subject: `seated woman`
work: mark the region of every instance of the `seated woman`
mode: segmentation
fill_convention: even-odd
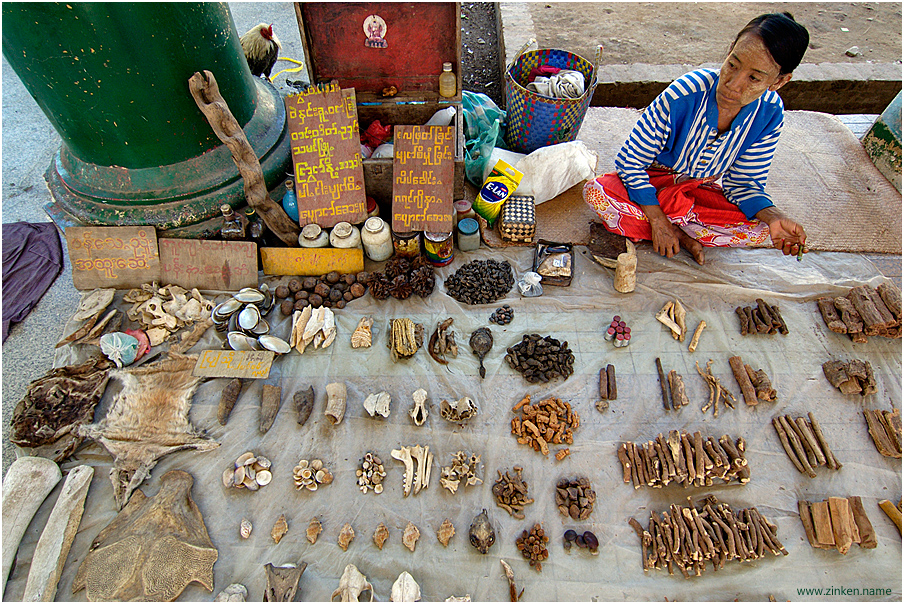
[[[765,191],[766,180],[783,122],[783,103],[776,91],[790,80],[809,43],[808,31],[787,13],[771,13],[755,18],[738,34],[720,70],[698,69],[675,80],[646,108],[615,160],[617,173],[603,175],[585,184],[584,198],[602,218],[606,227],[635,241],[651,239],[656,252],[671,259],[684,246],[701,266],[705,260],[703,246],[737,246],[758,245],[770,237],[774,246],[786,255],[806,252],[804,229],[776,208]],[[716,182],[721,176],[721,188]]]

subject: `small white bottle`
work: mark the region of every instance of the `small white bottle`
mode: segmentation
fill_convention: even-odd
[[[451,124],[456,114],[456,107],[451,106],[437,111],[424,125],[427,126],[447,126]]]
[[[374,261],[379,262],[386,260],[392,256],[394,251],[390,229],[382,219],[378,217],[371,217],[366,220],[361,235],[365,253],[367,257]]]
[[[319,225],[312,223],[303,227],[298,239],[299,245],[306,248],[314,248],[327,247],[330,243],[330,236]]]
[[[329,240],[331,246],[335,248],[343,248],[347,249],[354,248],[362,248],[361,236],[359,230],[348,222],[339,222],[333,228],[330,233]]]

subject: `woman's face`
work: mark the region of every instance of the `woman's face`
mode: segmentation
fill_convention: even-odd
[[[779,75],[780,67],[774,60],[759,36],[748,32],[735,43],[721,67],[719,80],[716,91],[717,104],[721,108],[735,113],[743,107],[759,98],[766,90],[777,90],[791,79],[791,74]]]

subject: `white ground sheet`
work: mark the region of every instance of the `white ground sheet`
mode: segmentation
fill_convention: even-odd
[[[216,421],[216,409],[225,378],[206,381],[195,395],[190,418],[222,445],[212,452],[182,451],[163,458],[142,490],[150,497],[159,491],[159,479],[167,470],[182,469],[195,476],[193,494],[218,553],[214,594],[193,583],[180,600],[209,600],[233,581],[247,585],[250,600],[260,600],[265,586],[264,563],[307,562],[296,600],[327,601],[347,563],[355,564],[374,585],[376,600],[388,601],[392,582],[406,569],[416,578],[426,602],[469,593],[474,600],[508,601],[508,588],[498,559],[509,561],[526,600],[767,600],[901,600],[901,537],[875,503],[901,497],[901,461],[881,457],[868,434],[862,408],[900,409],[902,395],[901,340],[873,338],[860,346],[826,328],[814,301],[821,295],[841,295],[853,285],[883,281],[872,263],[856,255],[809,253],[800,264],[771,250],[707,250],[708,266],[700,268],[685,253],[669,261],[641,248],[636,292],[626,295],[613,291],[612,272],[597,266],[578,248],[575,279],[569,288],[547,287],[541,299],[520,299],[515,289],[497,303],[468,308],[446,295],[442,279],[470,259],[508,258],[519,274],[530,266],[531,249],[511,248],[458,254],[453,264],[438,270],[437,288],[428,299],[374,301],[368,296],[337,312],[338,336],[331,348],[276,359],[269,379],[247,384],[225,428]],[[790,556],[727,564],[723,570],[687,580],[661,571],[642,572],[640,541],[625,520],[632,515],[646,525],[649,512],[712,493],[736,509],[753,506],[774,523]],[[747,486],[639,488],[624,484],[615,448],[623,441],[645,441],[671,429],[746,438],[752,478]],[[810,549],[797,513],[797,500],[859,495],[878,536],[878,548],[865,551],[854,545],[848,554]],[[552,395],[569,401],[582,418],[570,455],[562,463],[518,444],[510,433],[511,407],[529,392],[535,402]],[[116,515],[109,478],[110,456],[92,443],[62,467],[85,463],[96,467],[84,514],[56,598],[84,600],[84,592],[71,596],[72,581],[94,538]],[[803,415],[813,410],[843,470],[818,469],[814,480],[796,472],[769,422],[777,414]],[[542,385],[529,384],[503,361],[504,352],[527,332],[567,340],[575,355],[574,376]],[[439,321],[452,316],[460,353],[447,367],[436,364],[422,348],[413,359],[393,364],[386,347],[387,319],[408,317],[424,325],[427,338]],[[880,392],[866,398],[841,395],[823,376],[821,366],[826,359],[868,359],[876,374]],[[589,520],[578,524],[560,516],[554,501],[554,485],[560,477],[588,476],[599,497]],[[272,459],[273,483],[256,492],[223,489],[221,473],[248,449]],[[777,403],[745,407],[726,360],[735,353],[754,368],[764,368],[779,393]],[[497,473],[521,465],[534,499],[521,522],[494,505],[491,488]],[[734,307],[753,304],[757,296],[779,305],[791,334],[741,337]],[[403,499],[403,465],[390,457],[391,448],[428,444],[435,457],[429,489]],[[653,318],[666,301],[678,297],[687,308],[689,330],[704,318],[708,325],[693,355]],[[4,599],[21,599],[33,549],[59,492],[59,485],[43,504],[23,540]],[[481,455],[483,484],[450,493],[439,486],[440,469],[458,449]],[[721,412],[718,420],[699,411],[709,392],[693,365],[713,358],[713,370],[739,398],[738,408]],[[552,537],[542,574],[532,570],[516,549],[516,536],[539,521]],[[677,413],[663,410],[654,360],[683,375],[692,404]],[[334,483],[315,492],[295,491],[291,471],[299,459],[317,457],[334,472]],[[381,455],[388,473],[383,494],[362,494],[355,485],[355,468],[367,450]],[[467,544],[468,525],[486,507],[497,533],[497,544],[484,556]],[[281,385],[283,406],[268,434],[258,433],[261,383]],[[479,402],[481,413],[461,427],[441,419],[438,403],[467,395]],[[348,406],[343,423],[333,427],[324,415],[325,385],[336,380],[348,384]],[[491,327],[496,342],[486,361],[487,377],[481,380],[467,342],[472,331],[483,324]],[[596,410],[598,370],[610,362],[617,368],[618,398],[604,414]],[[598,558],[580,549],[565,553],[560,538],[566,527],[594,531],[601,542]],[[316,394],[314,412],[305,427],[298,427],[291,407],[292,393],[312,383]],[[839,587],[892,589],[886,598],[803,595],[798,589]],[[617,349],[603,339],[603,331],[616,313],[632,328],[632,345]],[[389,419],[370,419],[361,404],[366,395],[383,390],[393,395]],[[353,350],[348,339],[361,316],[375,317],[373,348]],[[429,392],[430,416],[419,428],[408,417],[412,392],[421,386]],[[503,327],[487,323],[492,310],[505,302],[515,309],[514,322]],[[415,554],[401,544],[401,532],[410,520],[421,529]],[[358,535],[346,553],[335,544],[339,529],[347,521]],[[435,531],[447,516],[457,531],[447,549],[437,541]],[[288,518],[289,532],[276,546],[269,531],[281,512]],[[315,546],[306,542],[304,530],[315,515],[325,528]],[[383,552],[370,539],[381,520],[391,529]],[[95,416],[101,419],[118,388],[111,383]],[[255,524],[250,540],[239,538],[239,523],[244,516]],[[219,346],[219,335],[211,331],[193,351]],[[289,320],[279,319],[274,332],[288,338]],[[58,355],[57,366],[74,361],[65,348]]]

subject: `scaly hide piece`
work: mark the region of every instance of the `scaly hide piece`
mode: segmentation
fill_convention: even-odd
[[[124,388],[115,398],[111,408],[102,422],[78,427],[78,434],[92,439],[103,445],[114,458],[114,465],[110,473],[116,503],[121,510],[128,501],[131,494],[147,477],[160,458],[169,453],[190,448],[206,451],[216,448],[220,444],[203,435],[189,423],[188,413],[192,397],[202,379],[191,375],[197,356],[171,355],[167,358],[151,365],[129,370],[112,371],[110,377],[121,382]]]
[[[211,592],[213,588],[213,566],[219,554],[211,542],[200,511],[191,498],[192,475],[179,470],[174,470],[162,475],[160,492],[149,499],[140,489],[135,492],[128,503],[111,523],[99,533],[78,570],[72,586],[73,594],[85,588],[88,601],[174,601],[190,582],[197,581]]]
[[[108,380],[107,367],[111,366],[107,360],[96,357],[80,365],[74,365],[54,369],[31,383],[25,396],[16,406],[11,423],[10,442],[20,447],[27,448],[30,455],[44,457],[60,463],[72,454],[84,439],[73,433],[76,426],[90,423],[93,419],[94,411],[104,392]]]

